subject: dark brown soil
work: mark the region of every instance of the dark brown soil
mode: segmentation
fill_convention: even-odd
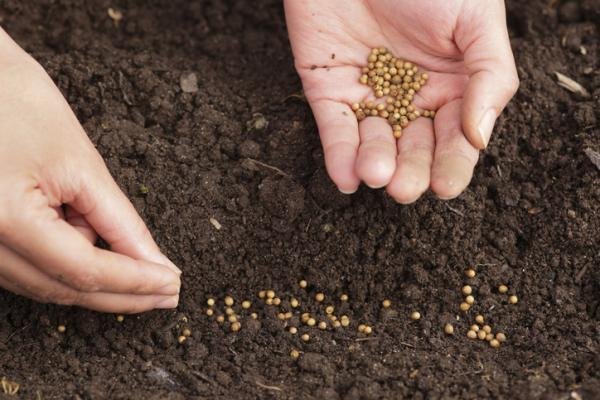
[[[69,101],[116,178],[150,226],[163,250],[184,270],[183,296],[177,312],[153,312],[116,322],[115,317],[72,308],[42,305],[1,292],[0,375],[21,384],[22,398],[147,399],[370,399],[425,398],[600,399],[600,172],[585,155],[584,149],[600,150],[600,2],[508,1],[510,31],[522,83],[521,89],[500,120],[491,147],[482,155],[471,186],[460,198],[446,203],[429,196],[410,206],[398,206],[384,192],[363,189],[349,198],[337,192],[324,171],[318,135],[293,67],[280,1],[165,0],[155,1],[0,0],[0,24],[47,68]],[[313,330],[309,344],[285,332],[271,309],[254,307],[260,315],[257,325],[243,319],[243,329],[234,335],[204,314],[206,297],[231,293],[236,299],[255,298],[258,289],[273,288],[286,297],[292,294],[307,299],[296,285],[302,277],[310,281],[309,294],[318,289],[332,296],[347,291],[351,300],[343,309],[355,322],[367,321],[376,329],[368,340],[360,340],[355,327],[334,332]],[[464,337],[475,313],[484,310],[496,328],[506,332],[510,340],[498,350]],[[465,266],[483,264],[473,282],[478,301],[467,317],[457,311]],[[582,99],[557,86],[553,71],[560,71],[582,83],[593,97]],[[494,288],[505,282],[521,297],[518,305],[508,306]],[[198,77],[198,93],[182,93],[179,78],[192,72]],[[109,6],[123,11],[125,17],[117,27],[107,15]],[[184,345],[177,344],[177,337],[186,325],[194,334]],[[389,296],[395,312],[380,313],[380,301]],[[441,327],[454,320],[456,335],[447,337]],[[417,323],[407,317],[413,309],[424,315]],[[303,352],[297,362],[288,355],[293,347]],[[208,219],[215,218],[223,227],[217,231]],[[68,326],[65,334],[56,332],[58,323]]]

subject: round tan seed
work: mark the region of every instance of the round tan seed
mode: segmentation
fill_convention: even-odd
[[[444,326],[444,332],[449,335],[450,335],[454,334],[454,330],[453,325],[452,325],[448,323]]]

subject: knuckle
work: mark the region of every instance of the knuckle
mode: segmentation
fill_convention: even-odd
[[[92,270],[86,269],[87,270],[81,271],[74,275],[69,279],[69,284],[75,289],[79,291],[86,292],[95,292],[99,290],[99,281],[98,276],[96,272]]]
[[[50,302],[55,304],[64,305],[74,305],[78,304],[79,295],[75,290],[71,290],[64,288],[60,288],[48,291],[43,295],[45,302]]]

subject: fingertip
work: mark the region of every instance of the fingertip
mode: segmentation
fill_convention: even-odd
[[[154,308],[157,309],[172,309],[177,307],[178,305],[179,299],[179,295],[175,295],[167,298],[162,299],[155,304]]]
[[[462,156],[452,154],[441,157],[435,164],[432,172],[431,185],[432,190],[441,200],[449,200],[458,197],[466,188],[472,179],[474,165],[471,161]]]
[[[345,194],[350,194],[356,192],[360,184],[360,180],[355,171],[356,153],[356,147],[349,143],[338,143],[330,147],[324,149],[325,155],[325,162],[327,171],[331,179],[341,192]]]
[[[424,158],[423,162],[417,163],[413,160],[407,158],[400,160],[396,174],[387,188],[388,194],[397,202],[404,205],[414,203],[428,190],[430,177],[429,174],[430,167],[429,163],[432,156],[429,156],[429,162]]]
[[[359,150],[359,154],[357,158],[356,170],[359,178],[370,188],[377,189],[386,186],[391,180],[394,174],[396,167],[396,151],[394,146],[386,142],[374,141],[370,141],[362,144]]]

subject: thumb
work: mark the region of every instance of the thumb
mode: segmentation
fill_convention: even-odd
[[[467,138],[474,147],[482,149],[488,145],[495,122],[497,118],[518,89],[519,81],[511,48],[506,23],[506,15],[503,1],[490,2],[491,7],[474,7],[471,11],[467,10],[460,16],[455,33],[455,38],[457,45],[464,55],[464,61],[469,79],[469,83],[464,94],[462,112],[462,120],[463,130]]]
[[[78,192],[69,205],[83,216],[100,237],[110,245],[112,251],[137,259],[149,261],[167,266],[179,274],[182,272],[161,252],[146,225],[131,203],[116,183],[105,166],[101,165],[92,175],[88,175],[82,181]]]

